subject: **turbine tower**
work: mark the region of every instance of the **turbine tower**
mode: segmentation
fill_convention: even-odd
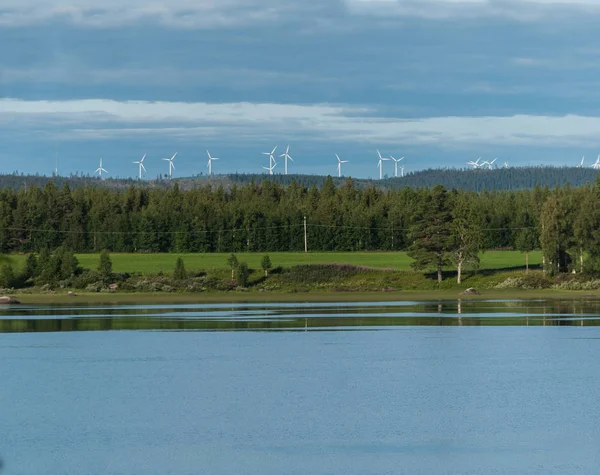
[[[96,169],[94,173],[98,173],[100,178],[101,180],[102,178],[102,173],[108,173],[108,171],[107,170],[103,168],[103,161],[101,157],[100,159],[100,164],[99,168]]]
[[[393,176],[397,177],[398,175],[398,163],[406,157],[402,157],[398,159],[397,159],[390,155],[390,159],[394,161],[395,171],[395,175]]]
[[[212,176],[212,161],[215,160],[219,160],[219,158],[213,157],[210,154],[208,150],[207,149],[207,154],[209,158],[208,160],[208,164],[207,164],[209,176]]]
[[[377,152],[377,153],[379,157],[378,166],[380,170],[380,180],[383,179],[383,166],[382,162],[385,161],[389,161],[389,158],[383,158],[380,153],[378,149]]]
[[[277,164],[275,162],[268,167],[263,167],[264,169],[269,171],[269,175],[273,175],[273,171]]]
[[[139,168],[139,178],[141,181],[142,177],[142,169],[145,173],[146,171],[146,170],[143,164],[146,155],[145,153],[140,161],[135,161],[132,163],[137,164],[138,164]]]
[[[269,157],[269,166],[274,168],[274,167],[276,164],[275,157],[274,159],[274,154],[277,148],[277,146],[275,146],[271,152],[263,152],[263,155],[268,155]]]
[[[177,152],[170,158],[163,158],[164,161],[168,161],[169,163],[169,179],[172,179],[172,170],[176,169],[173,162],[177,154]]]
[[[285,175],[289,174],[288,173],[288,159],[292,161],[294,161],[290,155],[289,156],[289,152],[290,146],[288,145],[285,152],[278,157],[283,157],[285,161]],[[274,149],[272,153],[274,153]]]
[[[341,160],[339,156],[336,153],[335,155],[338,161],[337,169],[338,171],[338,177],[341,177],[341,167],[343,163],[348,163],[348,161],[346,160]]]

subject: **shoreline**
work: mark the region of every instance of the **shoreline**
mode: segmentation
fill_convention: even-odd
[[[483,291],[478,295],[462,295],[455,290],[413,291],[332,292],[235,292],[175,293],[126,292],[104,293],[78,293],[74,295],[68,295],[67,291],[54,293],[17,293],[11,294],[24,305],[67,305],[156,304],[250,303],[337,302],[373,302],[418,301],[426,302],[456,300],[522,300],[526,299],[563,300],[600,299],[600,291],[581,291],[577,290],[557,291],[552,289],[536,290],[493,289]]]

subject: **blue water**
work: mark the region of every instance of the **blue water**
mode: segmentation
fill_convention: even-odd
[[[67,475],[266,474],[546,474],[597,473],[600,465],[600,376],[597,369],[600,352],[600,326],[390,326],[350,331],[107,331],[18,333],[0,334],[0,449],[5,466],[2,475],[63,474]]]

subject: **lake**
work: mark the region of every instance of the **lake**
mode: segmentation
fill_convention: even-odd
[[[3,475],[64,474],[68,475],[269,474],[461,474],[471,473],[560,474],[597,472],[600,461],[600,377],[597,370],[600,351],[600,299],[570,301],[471,301],[374,303],[150,305],[9,307],[0,309],[0,454],[4,461]]]

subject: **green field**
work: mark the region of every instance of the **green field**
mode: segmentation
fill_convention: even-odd
[[[403,252],[344,252],[336,253],[318,252],[312,253],[274,252],[269,254],[274,267],[289,267],[302,264],[347,264],[378,268],[387,268],[397,270],[410,270],[411,259]],[[122,254],[116,253],[111,255],[114,272],[131,273],[154,274],[161,272],[169,273],[173,271],[177,257],[182,257],[187,270],[221,270],[227,268],[228,253],[194,254]],[[524,268],[525,258],[523,253],[516,251],[487,251],[481,255],[481,270],[507,269]],[[250,268],[260,269],[260,262],[265,253],[237,253],[237,257],[240,262],[246,261]],[[83,268],[94,269],[98,266],[99,259],[98,254],[78,254],[78,259]],[[541,265],[541,253],[537,251],[530,253],[530,266]],[[13,255],[11,258],[14,266],[20,268],[25,260],[25,255]]]

